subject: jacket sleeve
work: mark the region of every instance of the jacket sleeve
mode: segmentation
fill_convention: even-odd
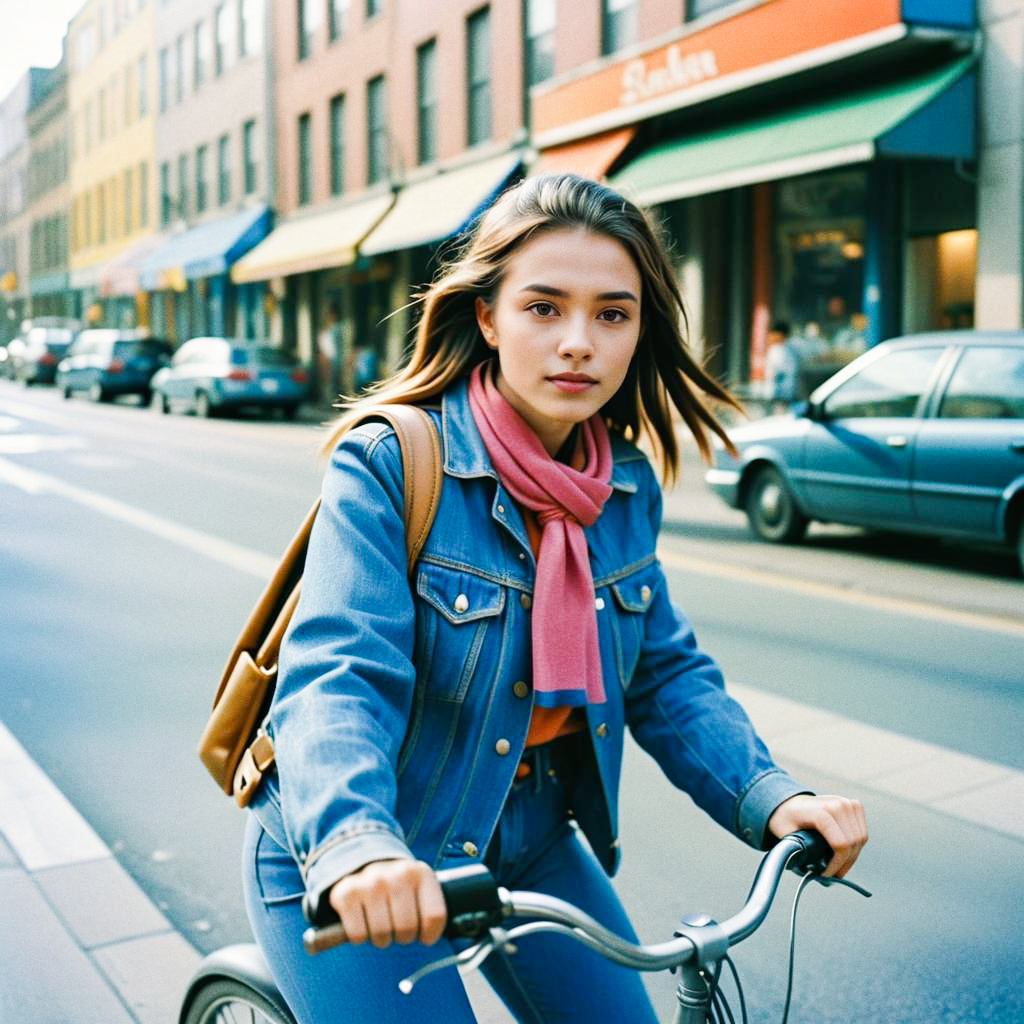
[[[742,707],[726,693],[722,670],[699,646],[688,618],[670,601],[666,581],[662,572],[645,618],[642,650],[626,696],[626,720],[637,742],[653,756],[674,786],[686,792],[717,822],[757,849],[771,844],[766,825],[775,809],[788,798],[808,791],[775,764]],[[662,494],[651,472],[650,520],[655,538],[660,530]]]
[[[413,665],[414,607],[407,577],[400,450],[392,429],[371,423],[351,429],[335,451],[324,479],[321,506],[312,531],[298,605],[282,647],[279,680],[270,716],[270,730],[274,739],[282,812],[289,843],[305,878],[307,893],[315,905],[335,881],[373,860],[412,857],[396,818],[396,763],[408,720],[415,678]]]

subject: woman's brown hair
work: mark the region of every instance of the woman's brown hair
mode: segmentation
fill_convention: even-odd
[[[642,278],[641,329],[637,349],[624,382],[602,411],[610,428],[635,441],[645,432],[658,453],[664,480],[671,481],[677,476],[680,454],[672,418],[673,405],[689,428],[705,460],[710,460],[710,431],[732,448],[724,428],[695,389],[738,409],[738,402],[693,357],[688,349],[686,312],[665,247],[654,224],[636,205],[606,186],[569,174],[551,174],[528,178],[504,192],[484,214],[465,247],[418,299],[423,306],[410,359],[403,367],[359,398],[344,401],[327,447],[332,448],[338,437],[367,407],[380,404],[426,403],[493,354],[482,338],[474,312],[477,296],[491,303],[518,248],[541,231],[563,228],[580,228],[615,239],[630,253]]]

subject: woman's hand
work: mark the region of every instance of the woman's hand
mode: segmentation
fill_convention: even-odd
[[[800,829],[811,829],[819,832],[835,853],[824,874],[841,878],[851,869],[868,839],[868,833],[865,814],[860,801],[839,796],[816,796],[801,794],[788,799],[774,811],[768,823],[768,829],[777,839]]]
[[[442,934],[447,917],[443,896],[434,871],[425,862],[403,859],[374,861],[340,880],[330,890],[329,901],[343,925],[348,942],[359,944],[369,941],[378,948],[385,948],[393,942],[407,944],[417,940],[428,945],[435,943]]]

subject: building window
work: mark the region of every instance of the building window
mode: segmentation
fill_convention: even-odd
[[[230,136],[226,134],[220,137],[218,141],[218,163],[217,170],[218,192],[218,202],[222,207],[230,202],[230,180],[231,176],[230,159]]]
[[[319,28],[324,0],[297,0],[296,6],[298,37],[298,57],[300,61],[309,57],[312,51],[314,37]]]
[[[85,247],[91,247],[93,238],[93,218],[92,195],[91,190],[87,190],[84,195],[84,241]]]
[[[124,231],[125,235],[130,235],[133,230],[133,170],[130,168],[124,172],[124,197],[123,201],[124,219]]]
[[[213,42],[214,56],[214,69],[215,75],[219,76],[225,72],[230,65],[232,57],[232,49],[234,44],[235,26],[226,1],[216,5],[214,12],[214,38]]]
[[[695,19],[709,13],[724,7],[734,4],[737,0],[689,0],[688,7],[688,19]]]
[[[417,84],[417,157],[420,164],[431,162],[437,159],[437,97],[436,74],[436,40],[432,39],[418,47],[416,54]]]
[[[210,26],[208,21],[204,19],[196,24],[193,31],[193,77],[194,89],[198,91],[206,79],[209,71],[210,47]]]
[[[336,196],[343,194],[345,185],[344,174],[345,152],[344,142],[345,98],[342,93],[333,97],[330,102],[330,184],[331,194]]]
[[[185,35],[179,35],[175,44],[174,72],[175,90],[175,100],[179,103],[183,101],[185,90]]]
[[[602,53],[606,55],[616,52],[631,44],[637,40],[637,0],[603,0],[602,11]]]
[[[242,134],[243,164],[243,177],[244,193],[248,195],[254,193],[257,189],[258,160],[257,151],[256,120],[250,120],[243,123]]]
[[[98,227],[97,242],[101,244],[105,243],[107,238],[107,215],[106,188],[105,184],[100,184],[96,190],[97,213]]]
[[[170,53],[167,47],[160,49],[158,56],[158,111],[162,113],[168,109],[170,94]]]
[[[101,87],[98,94],[97,108],[98,112],[98,139],[101,143],[106,137],[107,119],[107,98],[106,89]]]
[[[385,75],[380,75],[368,81],[366,98],[367,104],[367,184],[373,184],[382,180],[387,176],[389,168],[389,153],[387,119],[386,86]]]
[[[131,124],[134,106],[133,105],[133,70],[130,64],[125,67],[123,87],[124,111],[124,123],[126,127]]]
[[[382,13],[383,7],[383,0],[366,0],[366,19],[368,20],[373,18]]]
[[[195,199],[196,213],[200,214],[204,212],[207,206],[207,198],[208,146],[204,144],[197,148],[195,159]]]
[[[138,221],[140,229],[148,226],[149,220],[148,211],[149,185],[148,181],[149,173],[149,165],[145,160],[139,163],[139,182],[138,186],[139,194],[139,217]]]
[[[328,0],[329,38],[332,42],[344,36],[345,24],[350,4],[349,0]]]
[[[178,218],[184,219],[188,213],[188,159],[187,154],[182,153],[178,159],[178,197],[176,213]]]
[[[311,116],[308,112],[299,116],[297,124],[298,132],[298,205],[306,205],[312,201],[313,181],[312,156],[312,129]]]
[[[264,33],[264,0],[239,0],[239,55],[243,57],[259,53],[263,49]]]
[[[139,57],[138,64],[138,106],[139,116],[142,117],[146,115],[148,111],[148,68],[147,55],[144,54]]]
[[[490,138],[492,131],[490,60],[490,39],[489,8],[485,7],[469,17],[467,22],[467,140],[470,146]]]
[[[160,224],[162,228],[169,225],[172,215],[171,176],[171,167],[169,162],[165,161],[160,164]]]
[[[527,0],[526,19],[526,69],[527,85],[533,85],[541,82],[554,75],[554,42],[556,18],[556,0]]]

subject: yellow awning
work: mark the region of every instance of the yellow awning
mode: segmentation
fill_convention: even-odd
[[[462,232],[494,198],[521,164],[521,155],[506,153],[498,157],[440,172],[402,187],[393,208],[359,248],[361,252],[368,255],[405,249],[446,239]]]
[[[281,224],[233,266],[230,277],[237,283],[245,283],[334,267],[346,266],[355,262],[357,246],[390,210],[394,201],[393,195],[389,192],[362,201],[350,203],[325,212],[295,217]]]

